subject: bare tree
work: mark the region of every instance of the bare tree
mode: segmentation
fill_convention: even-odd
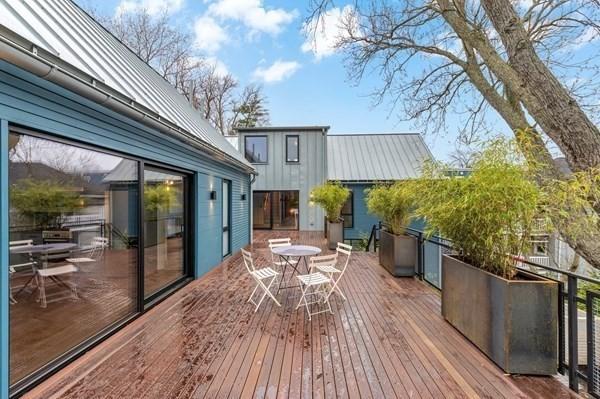
[[[514,132],[527,157],[544,166],[543,177],[562,178],[560,171],[555,167],[547,142],[557,146],[575,172],[600,167],[600,132],[588,115],[590,111],[597,110],[600,97],[599,64],[596,59],[597,51],[584,57],[573,57],[573,47],[583,40],[592,40],[599,35],[598,24],[600,9],[593,0],[535,0],[529,3],[506,0],[410,0],[395,2],[381,1],[374,2],[354,1],[353,12],[347,14],[340,23],[341,30],[336,47],[345,53],[348,72],[353,79],[360,81],[365,74],[374,70],[382,77],[382,86],[374,93],[377,103],[389,97],[394,105],[401,107],[407,117],[437,129],[444,128],[449,114],[463,116],[464,131],[477,132],[489,128],[490,114],[497,113]],[[600,227],[585,237],[565,237],[571,246],[594,266],[600,267]],[[335,3],[331,0],[313,0],[309,24],[314,30],[323,29],[324,16]]]
[[[269,112],[266,106],[266,99],[262,91],[262,87],[260,86],[251,84],[245,87],[239,98],[235,101],[232,109],[234,114],[230,120],[229,130],[232,131],[236,127],[244,127],[267,126],[270,122]]]
[[[230,73],[220,73],[214,63],[210,63],[192,51],[194,47],[190,36],[171,24],[167,11],[157,16],[150,15],[146,10],[138,10],[111,17],[102,16],[92,9],[88,11],[145,62],[151,66],[164,78],[177,88],[188,100],[221,134],[228,134],[239,112],[234,110],[237,105],[243,103],[248,94],[246,89],[239,91],[239,83]],[[253,86],[249,86],[250,92]]]

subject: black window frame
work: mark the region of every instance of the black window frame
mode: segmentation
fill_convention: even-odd
[[[286,163],[291,164],[296,164],[300,163],[300,136],[298,135],[286,135],[285,138],[285,145]],[[297,143],[297,160],[290,160],[289,153],[289,149],[288,140],[291,138],[295,138]]]
[[[341,212],[340,214],[344,221],[344,228],[353,228],[354,226],[354,194],[352,190],[350,190],[350,194],[346,202],[342,208]],[[350,204],[350,213],[344,213],[344,209],[349,200]],[[350,216],[350,221],[348,225],[346,216]]]
[[[252,164],[263,165],[265,165],[269,163],[269,151],[270,153],[269,144],[269,139],[267,135],[245,135],[244,138],[244,156],[246,160]],[[263,162],[255,162],[247,158],[247,142],[248,138],[264,138],[266,143],[266,160]]]

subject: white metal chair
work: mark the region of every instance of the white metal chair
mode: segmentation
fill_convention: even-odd
[[[317,269],[331,279],[333,283],[333,289],[345,300],[347,300],[345,296],[338,285],[337,286],[337,281],[341,278],[344,272],[348,262],[352,250],[352,246],[344,243],[338,243],[336,250],[336,257],[334,261],[330,264],[324,263],[318,265]],[[339,262],[340,254],[346,255],[346,262],[341,270],[336,267],[338,262]]]
[[[271,252],[271,256],[272,264],[279,270],[285,267],[286,261],[281,260],[278,256],[271,251],[275,248],[281,247],[292,246],[291,238],[282,238],[280,239],[268,239],[269,248]],[[287,262],[292,265],[298,264],[298,259],[288,259]]]
[[[76,284],[70,282],[66,282],[61,279],[62,276],[69,275],[78,272],[78,268],[71,264],[66,264],[60,266],[38,269],[37,270],[37,282],[39,294],[38,299],[42,308],[46,308],[48,302],[53,302],[67,298],[64,296],[54,298],[50,301],[48,300],[48,296],[46,292],[46,279],[49,279],[57,285],[62,287],[68,290],[72,299],[78,299],[77,288]]]
[[[13,264],[9,265],[9,278],[19,270],[16,269],[27,268],[31,267],[31,277],[23,287],[18,291],[17,295],[21,292],[33,281],[35,281],[35,268],[36,264],[31,253],[25,253],[28,257],[28,262],[21,263],[17,264]],[[17,241],[10,241],[9,246],[10,250],[27,248],[28,247],[33,246],[33,240],[21,240]],[[17,302],[15,298],[12,293],[12,285],[9,291],[9,299],[11,304],[16,304]]]
[[[82,256],[78,256],[80,257],[67,258],[66,261],[74,264],[95,262],[103,257],[105,248],[109,247],[109,242],[108,238],[100,237],[94,237],[90,245],[79,250],[76,252]],[[82,255],[88,255],[87,257]]]
[[[332,279],[321,272],[317,271],[319,266],[325,265],[329,265],[336,262],[337,254],[331,255],[326,255],[311,257],[309,263],[309,273],[305,275],[301,275],[297,276],[301,286],[302,295],[296,307],[297,310],[300,306],[304,305],[307,311],[309,320],[311,320],[311,316],[328,311],[333,314],[330,304],[327,300],[330,289],[333,283]],[[320,304],[326,305],[325,310],[312,311],[310,306]]]
[[[254,312],[256,312],[267,295],[280,307],[281,305],[270,290],[271,286],[276,280],[280,273],[269,267],[258,269],[255,268],[252,255],[249,251],[242,249],[242,255],[245,267],[256,282],[256,285],[249,298],[247,301],[253,303],[256,307]],[[253,298],[259,287],[264,292],[257,303]],[[266,280],[267,284],[264,284]]]

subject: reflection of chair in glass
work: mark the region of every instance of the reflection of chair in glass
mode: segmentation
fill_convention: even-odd
[[[61,277],[70,276],[78,271],[77,267],[71,264],[64,264],[64,265],[38,269],[36,270],[37,274],[37,282],[39,294],[38,299],[41,307],[46,308],[48,302],[54,302],[68,297],[66,296],[62,296],[56,297],[51,300],[48,300],[48,296],[46,292],[46,284],[47,280],[51,281],[58,287],[65,288],[69,293],[69,297],[73,299],[78,299],[77,288],[76,284],[64,281]]]
[[[109,246],[109,242],[108,238],[100,237],[94,237],[90,245],[79,249],[73,252],[78,256],[65,259],[67,262],[76,264],[96,262],[102,259],[104,255],[104,250]]]
[[[13,297],[12,290],[12,284],[9,293],[10,302],[14,304],[18,302],[14,298],[25,289],[34,280],[35,276],[35,268],[36,262],[34,261],[32,253],[23,253],[28,257],[28,261],[23,263],[11,264],[9,266],[9,278],[12,279],[12,275],[17,273],[24,269],[31,269],[30,279],[19,290]],[[9,246],[10,250],[22,249],[33,246],[33,240],[21,240],[19,241],[10,241]]]
[[[245,266],[248,271],[255,281],[256,285],[249,298],[248,301],[256,305],[255,313],[264,299],[267,295],[279,306],[281,306],[270,290],[270,288],[275,281],[279,273],[269,267],[258,269],[255,268],[251,252],[241,249]],[[258,302],[253,301],[254,294],[260,287],[263,292],[263,294]],[[265,280],[269,283],[266,286],[263,280]]]
[[[272,251],[274,248],[290,246],[292,245],[291,238],[283,238],[279,239],[269,239],[268,242],[271,253],[272,264],[279,270],[285,267],[286,261],[280,260],[279,256],[273,253]],[[299,261],[295,259],[288,259],[287,263],[294,265]]]

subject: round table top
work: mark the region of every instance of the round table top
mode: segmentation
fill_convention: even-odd
[[[57,252],[69,250],[77,247],[77,244],[71,243],[50,243],[48,244],[41,244],[28,246],[24,246],[11,249],[10,248],[10,252],[14,254],[34,253],[51,252]]]
[[[312,256],[317,255],[321,253],[321,249],[317,247],[313,246],[305,245],[291,245],[289,246],[277,247],[272,249],[272,252],[278,255],[285,256]]]

